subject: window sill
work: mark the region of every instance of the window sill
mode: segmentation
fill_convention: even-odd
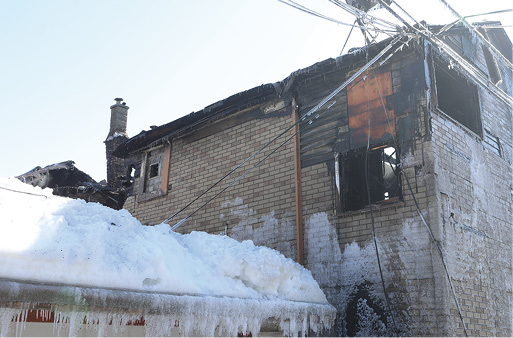
[[[474,131],[467,127],[462,123],[452,117],[448,114],[446,113],[438,107],[436,107],[433,111],[436,115],[442,118],[451,122],[456,125],[470,136],[475,138],[477,140],[482,142],[483,136],[478,133],[479,132]]]
[[[386,200],[375,202],[371,205],[372,211],[376,211],[394,208],[401,207],[405,205],[404,201],[400,200],[399,197],[394,197]],[[340,218],[344,218],[362,214],[369,213],[369,204],[360,209],[356,210],[341,212],[336,216]]]
[[[161,190],[157,192],[146,193],[138,194],[136,197],[136,199],[137,203],[144,202],[157,198],[161,197],[167,194]]]

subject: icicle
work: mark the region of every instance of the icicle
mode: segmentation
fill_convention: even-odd
[[[128,325],[134,325],[138,320],[144,319],[144,334],[148,336],[168,336],[172,335],[191,336],[236,336],[240,333],[246,335],[259,336],[263,324],[266,330],[280,327],[285,336],[303,336],[312,331],[317,333],[333,324],[336,310],[329,305],[285,301],[278,299],[248,299],[199,296],[140,294],[127,297],[125,293],[121,299],[97,301],[99,308],[89,306],[52,304],[49,308],[39,309],[40,305],[27,303],[21,308],[10,308],[0,309],[1,336],[20,334],[24,331],[29,311],[36,311],[36,316],[44,321],[53,319],[53,334],[71,336],[84,335],[123,335]],[[103,299],[102,294],[94,293],[97,299]],[[137,310],[135,305],[141,305],[141,311]],[[92,295],[83,294],[85,300]],[[112,306],[118,310],[108,311]],[[119,300],[123,306],[116,306]],[[10,329],[11,324],[15,324],[15,328]],[[107,307],[108,301],[113,303]]]
[[[16,329],[15,333],[16,337],[22,336],[21,335],[23,331],[26,327],[26,321],[28,312],[28,308],[27,305],[24,305],[21,310],[17,310],[19,311],[16,317]]]
[[[9,331],[12,325],[12,323],[16,315],[17,310],[16,309],[6,308],[0,308],[0,319],[1,317],[0,326],[1,324],[0,332],[0,336],[4,337],[9,335]]]

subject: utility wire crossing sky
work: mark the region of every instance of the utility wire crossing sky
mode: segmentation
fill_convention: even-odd
[[[364,46],[365,42],[358,27],[350,33],[355,17],[331,1],[307,0],[294,2],[322,16],[312,15],[275,0],[226,0],[214,2],[191,0],[186,2],[162,0],[148,2],[115,0],[105,1],[26,0],[10,1],[0,0],[0,45],[4,46],[0,65],[0,109],[2,116],[0,141],[3,158],[0,177],[16,176],[34,168],[68,160],[75,161],[77,167],[99,181],[106,177],[104,141],[109,130],[110,108],[116,97],[122,97],[130,108],[128,114],[128,135],[133,136],[152,125],[164,124],[237,93],[265,83],[281,81],[295,71],[331,57],[336,57],[354,47]],[[491,0],[486,2],[450,0],[449,4],[462,16],[479,15],[467,18],[468,22],[487,21],[501,21],[511,39],[513,20],[512,12],[477,15],[512,8],[509,0]],[[457,19],[439,0],[414,1],[396,1],[417,21],[425,20],[429,24],[447,24]],[[377,18],[397,23],[383,8],[369,13]],[[376,39],[387,38],[382,32]]]

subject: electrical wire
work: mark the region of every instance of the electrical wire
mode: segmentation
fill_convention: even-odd
[[[192,205],[192,204],[211,190],[218,184],[232,174],[239,168],[253,158],[265,148],[287,132],[291,130],[295,125],[304,121],[323,106],[365,71],[374,64],[400,41],[403,35],[397,35],[391,42],[367,63],[363,66],[341,85],[312,108],[306,113],[298,119],[298,121],[290,126],[284,131],[267,143],[261,148],[237,166],[198,196],[192,201],[161,223],[167,223],[172,219]],[[208,200],[208,202],[203,204],[187,216],[181,220],[170,229],[174,230],[177,228],[198,211],[214,199],[212,198]],[[231,183],[228,187],[232,186],[237,181],[247,174],[249,172],[245,172],[244,174]],[[216,194],[214,198],[218,196],[220,194]],[[223,189],[222,193],[227,189]],[[250,171],[254,169],[251,167]],[[328,109],[332,106],[330,105]],[[273,152],[277,150],[276,148]]]
[[[332,3],[358,18],[366,19],[375,24],[379,24],[389,28],[389,29],[393,29],[396,31],[400,31],[401,27],[394,23],[372,15],[364,11],[358,9],[342,1],[338,0],[328,0]]]
[[[390,300],[385,285],[382,269],[380,256],[376,237],[375,228],[375,221],[373,211],[370,191],[369,174],[369,168],[368,159],[370,151],[371,122],[371,118],[369,116],[368,119],[367,146],[366,151],[364,169],[365,181],[367,194],[367,198],[369,206],[369,210],[371,219],[372,230],[372,234],[375,250],[377,261],[381,284],[385,298],[386,305],[396,333],[398,333],[397,327],[392,310]],[[370,105],[369,88],[367,85],[367,113],[370,109]],[[366,77],[368,77],[369,73],[367,69],[367,73]],[[368,47],[367,49],[367,60],[368,58]],[[375,75],[376,82],[378,82],[377,78]],[[388,120],[388,113],[387,115],[386,115]]]
[[[22,191],[17,190],[4,187],[0,187],[0,189],[2,189],[13,192],[25,194],[34,196],[45,197],[47,200],[48,196],[40,194],[36,194]]]
[[[349,24],[345,22],[338,20],[317,12],[310,9],[295,2],[291,0],[277,0],[280,2],[290,6],[294,8],[317,17],[342,25],[353,27],[358,27],[362,29],[363,29],[367,28],[363,26],[357,26],[353,24]]]
[[[399,163],[400,171],[405,178],[409,189],[414,201],[417,210],[428,232],[440,255],[442,262],[458,311],[463,327],[466,336],[468,336],[466,325],[462,313],[452,282],[442,251],[423,215],[415,196],[408,178],[406,174]],[[384,283],[381,267],[379,252],[375,235],[375,227],[372,207],[371,203],[368,168],[368,157],[370,145],[370,119],[369,122],[369,131],[367,143],[367,151],[365,163],[365,174],[367,193],[372,224],[372,231],[380,273],[382,285],[389,310],[390,310],[390,306]],[[473,30],[484,40],[486,44],[492,45],[491,44],[475,27],[465,22],[465,18],[474,16],[462,17],[448,5],[446,1],[441,0],[447,7],[457,15],[460,19],[448,26],[444,27],[440,33],[448,29],[457,22],[461,21],[467,25]],[[347,10],[359,18],[368,16],[353,10],[348,10],[347,6],[339,1],[331,0],[330,1]],[[311,14],[327,19],[326,17],[297,4],[299,6],[294,6],[284,1],[280,0],[280,1]],[[389,9],[390,12],[404,23],[411,29],[418,32],[418,29],[416,29],[409,24],[385,4],[385,8]],[[393,1],[397,7],[419,26],[421,25],[410,15],[395,1]],[[390,122],[380,91],[381,101],[384,109],[387,116],[387,120],[391,129]],[[492,46],[490,47],[500,55],[502,60],[504,56]],[[425,30],[423,36],[430,37],[429,31]],[[435,41],[449,49],[441,40]],[[511,101],[511,97],[505,96],[506,102]],[[507,60],[506,65],[510,68],[511,63]],[[338,20],[331,19],[329,18],[330,21],[338,22]],[[497,12],[506,12],[511,10],[505,10]],[[397,150],[397,145],[394,137],[394,142]],[[310,116],[310,112],[303,116]],[[357,25],[353,24],[351,30]],[[261,163],[260,161],[252,169]],[[317,106],[311,110],[315,111]],[[375,28],[375,32],[380,30]],[[385,2],[380,1],[381,5]],[[342,50],[345,48],[346,41]],[[456,59],[457,62],[462,61]],[[237,180],[231,183],[235,183],[238,179]],[[358,26],[361,28],[361,24]],[[277,150],[277,147],[273,152]],[[323,103],[324,99],[320,104]],[[368,28],[366,30],[368,33]],[[175,227],[179,225],[178,223]]]
[[[495,57],[498,57],[504,63],[506,67],[513,71],[513,64],[483,35],[476,27],[469,23],[468,23],[466,19],[462,16],[455,10],[444,0],[438,0],[450,10],[453,14],[455,16],[470,30],[474,32],[487,46]]]
[[[440,51],[445,53],[449,58],[456,62],[459,67],[464,70],[467,75],[471,77],[485,89],[505,103],[510,107],[513,107],[513,98],[492,82],[489,79],[486,75],[476,69],[471,63],[461,56],[455,51],[446,43],[442,40],[435,36],[426,37],[427,40]]]
[[[177,228],[182,224],[189,218],[221,194],[257,167],[278,150],[296,136],[299,132],[299,127],[298,130],[286,139],[269,153],[254,165],[239,176],[228,185],[217,193],[212,197],[205,202],[199,207],[171,228],[171,230],[175,230]]]
[[[369,205],[369,209],[371,220],[372,230],[372,234],[375,250],[379,272],[381,281],[381,285],[384,293],[386,304],[396,332],[398,332],[391,306],[390,301],[385,285],[381,264],[380,256],[376,237],[375,228],[375,222],[371,200],[370,187],[369,179],[368,162],[368,158],[370,151],[370,118],[369,121],[369,128],[368,133],[367,148],[365,160],[365,165],[364,169],[365,173],[365,181],[367,193],[367,197]]]
[[[414,22],[418,25],[421,26],[421,24],[414,18],[405,10],[401,7],[397,1],[393,0],[391,0],[391,3],[395,4],[396,6]],[[422,26],[425,28],[423,25]]]
[[[471,15],[465,16],[462,18],[466,19],[471,17],[475,17],[485,15],[499,14],[502,13],[509,12],[513,11],[513,9],[508,9],[504,10],[496,11],[484,13]],[[453,22],[446,25],[436,34],[439,35],[443,33],[451,28],[456,24],[462,20],[458,19]],[[497,27],[501,28],[506,27],[508,26],[504,26],[500,25],[502,26],[494,26],[492,27]]]
[[[487,15],[499,14],[502,13],[513,12],[513,9],[503,9],[505,10],[501,10],[484,13],[477,14],[464,16],[465,20],[467,18],[480,16]]]
[[[408,178],[405,172],[401,168],[402,175],[404,176],[413,199],[418,213],[420,217],[428,232],[431,239],[438,251],[446,274],[449,284],[459,315],[460,319],[462,323],[464,332],[466,337],[468,337],[467,328],[463,317],[461,308],[457,299],[453,284],[452,283],[452,279],[449,273],[440,244],[435,239],[431,229],[424,217],[418,203]]]
[[[484,88],[507,104],[508,106],[513,107],[513,98],[496,85],[490,81],[486,75],[479,71],[469,62],[462,57],[449,46],[449,45],[426,29],[420,30],[412,26],[391,8],[382,0],[378,0],[388,11],[413,31],[421,35],[428,41],[439,49],[439,50],[444,52],[452,59],[470,76],[480,84]],[[476,33],[482,36],[479,31],[470,25],[476,32]],[[507,65],[505,66],[510,67],[511,63],[506,59]],[[500,52],[498,53],[504,58]],[[439,0],[445,2],[444,0]]]
[[[346,46],[349,39],[354,28],[354,24],[358,23],[356,19],[349,33],[343,46],[339,55],[343,55],[342,54]]]
[[[311,15],[342,25],[346,26],[355,27],[366,30],[371,29],[366,25],[360,25],[350,24],[317,12],[302,5],[292,0],[277,0],[280,2]],[[390,33],[398,33],[394,26],[390,27],[387,26],[387,29],[373,28],[372,29],[386,34],[390,36]]]
[[[337,0],[330,0],[330,2],[336,5],[355,17],[357,22],[361,28],[360,28],[367,44],[370,44],[371,42],[375,42],[379,33],[383,33],[387,35],[390,35],[386,29],[377,27],[378,23],[389,29],[392,28],[394,33],[400,32],[400,27],[394,24],[371,15],[354,7]],[[377,33],[374,37],[369,30],[373,30]],[[372,41],[368,41],[367,34],[372,37]]]
[[[431,239],[437,248],[440,255],[455,303],[457,307],[460,319],[462,323],[465,335],[468,337],[466,325],[462,313],[461,308],[457,299],[453,284],[452,283],[452,279],[450,275],[441,249],[423,215],[406,174],[399,163],[400,173],[404,176],[418,212],[423,222],[427,229]],[[368,160],[370,133],[370,119],[369,121],[369,127],[367,145],[366,164],[365,162],[367,193],[368,194],[369,208],[371,217],[373,237],[381,276],[383,289],[384,289],[384,284],[380,264],[379,255],[375,235],[373,211],[371,205],[370,189],[368,179]],[[391,124],[381,91],[377,77],[375,77],[376,82],[381,101],[382,106],[384,110],[389,128],[391,131]],[[395,149],[398,149],[397,140],[393,138]],[[389,307],[387,295],[385,291],[385,297],[387,300],[387,304]]]
[[[195,202],[211,190],[229,176],[240,168],[245,164],[255,157],[260,153],[266,148],[273,143],[282,136],[293,128],[297,124],[293,124],[295,125],[290,126],[278,135],[273,138],[265,144],[259,149],[240,163],[211,186],[186,205],[176,212],[171,216],[161,223],[168,223],[172,219],[185,210]]]
[[[463,318],[460,306],[455,293],[451,278],[446,265],[443,254],[438,244],[434,238],[433,234],[422,213],[405,172],[401,169],[401,164],[399,164],[399,172],[404,176],[411,194],[413,198],[416,208],[423,222],[427,229],[432,240],[437,247],[448,279],[453,296],[455,302],[458,310],[460,319],[464,328],[465,336],[469,337],[468,336],[465,322]],[[377,77],[375,77],[376,83],[382,106],[384,110],[388,125],[391,133],[392,128],[390,120],[384,101]],[[373,236],[375,244],[376,252],[378,259],[378,266],[379,264],[379,253],[377,247],[375,236],[373,212],[372,207],[369,207],[370,211],[372,226]],[[366,183],[368,191],[368,196],[369,204],[370,206],[370,192],[368,180],[368,172],[366,171]],[[369,127],[369,134],[367,146],[367,155],[368,156],[369,147],[370,131],[370,125]],[[393,138],[394,145],[397,152],[398,147],[397,140]],[[367,157],[366,158],[365,171],[368,170],[367,165]],[[381,274],[381,267],[380,272]],[[386,298],[386,292],[385,295]]]

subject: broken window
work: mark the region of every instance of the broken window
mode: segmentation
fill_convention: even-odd
[[[163,157],[163,147],[147,152],[147,167],[148,169],[145,175],[145,187],[144,192],[150,192],[159,191],[161,184],[161,174],[159,169],[161,165]]]
[[[341,186],[340,193],[341,207],[342,211],[350,211],[362,209],[366,207],[370,204],[378,204],[402,200],[402,196],[398,166],[399,162],[399,158],[396,148],[387,144],[370,149],[368,153],[365,148],[355,152],[348,153],[341,161],[340,180]]]
[[[437,93],[438,108],[447,115],[478,135],[482,135],[478,95],[477,86],[471,83],[464,77],[457,72],[446,62],[440,60],[435,63],[436,94]]]
[[[169,170],[171,147],[170,143],[169,143],[162,146],[145,151],[142,155],[141,173],[139,177],[137,193],[137,201],[143,201],[167,194],[169,183]]]
[[[149,178],[153,178],[159,176],[159,173],[160,163],[155,163],[150,165],[149,176]]]

